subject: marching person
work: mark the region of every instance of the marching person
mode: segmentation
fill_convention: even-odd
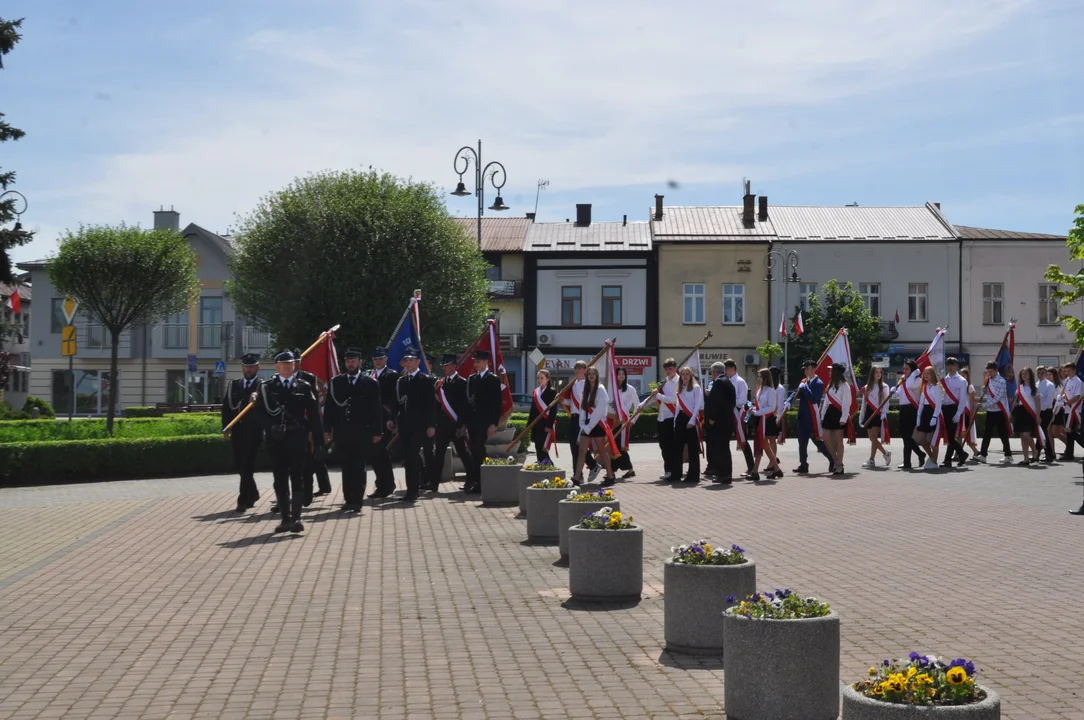
[[[712,382],[704,400],[706,471],[714,483],[727,484],[732,483],[732,458],[729,444],[735,422],[736,394],[734,384],[725,374],[725,365],[721,362],[714,362],[711,367]]]
[[[816,375],[817,363],[810,359],[803,361],[803,370],[805,377],[796,392],[798,400],[797,426],[799,461],[799,465],[795,472],[799,474],[809,473],[808,458],[808,443],[812,439],[816,450],[828,459],[830,474],[834,469],[834,460],[818,431],[820,412],[824,390],[824,382]]]
[[[430,488],[430,480],[431,470],[435,465],[435,432],[433,436],[427,436],[423,438],[423,456],[425,470],[420,480],[420,491],[437,491],[436,487]],[[434,392],[434,409],[433,424],[435,428],[441,412],[436,401],[436,378],[435,359],[430,353],[423,353],[426,369],[422,372],[430,379]]]
[[[306,463],[305,478],[305,507],[311,505],[313,499],[331,493],[330,478],[326,463],[326,446],[318,452],[315,450],[311,451]],[[295,375],[302,378],[311,385],[316,394],[318,406],[323,407],[322,391],[323,383],[311,372],[301,369],[302,352],[297,348],[293,348],[293,354],[298,358],[297,369]],[[314,479],[319,490],[314,493]]]
[[[786,404],[787,396],[787,390],[785,385],[782,380],[782,373],[779,367],[772,365],[770,369],[777,394],[776,411],[777,436],[779,444],[785,443],[786,438],[785,415],[787,408]]]
[[[601,486],[606,487],[614,485],[615,479],[611,466],[610,449],[608,445],[607,429],[605,425],[609,398],[606,388],[601,385],[598,369],[591,367],[586,370],[579,413],[575,423],[580,434],[580,438],[578,442],[579,454],[576,459],[573,483],[579,485],[583,483],[582,472],[586,459],[593,451],[597,452],[602,465],[607,472]]]
[[[319,418],[319,411],[314,388],[302,378],[295,376],[297,358],[292,350],[286,349],[275,356],[277,374],[273,379],[260,385],[255,393],[257,406],[254,410],[268,434],[273,469],[274,485],[281,521],[275,529],[276,533],[286,532],[299,533],[305,530],[300,517],[305,498],[304,475],[309,448],[323,445],[323,436]]]
[[[580,434],[578,422],[582,401],[582,396],[588,365],[585,361],[579,360],[574,363],[574,379],[570,382],[570,386],[563,401],[564,410],[570,417],[568,436],[574,466],[580,455]],[[588,481],[593,481],[601,470],[593,455],[588,454],[586,458],[586,464],[590,472]]]
[[[627,370],[623,367],[618,367],[615,373],[616,377],[614,386],[610,395],[610,414],[613,423],[620,422],[616,409],[616,403],[620,403],[626,418],[631,418],[639,404],[639,396],[635,387],[628,383]],[[620,476],[622,480],[635,477],[635,471],[628,451],[632,430],[631,426],[626,425],[622,427],[618,435],[615,439],[622,454],[611,463],[615,472],[620,469],[626,471]]]
[[[346,372],[336,376],[329,381],[323,419],[325,447],[334,441],[341,470],[344,511],[360,513],[366,489],[366,463],[383,441],[383,412],[378,381],[360,371],[363,351],[348,347],[344,354]]]
[[[783,472],[779,466],[776,454],[776,441],[778,434],[776,419],[776,409],[777,395],[770,370],[762,367],[758,372],[756,394],[752,403],[752,414],[757,420],[758,424],[755,437],[755,463],[750,479],[754,481],[760,481],[759,470],[763,454],[768,454],[769,465],[767,478],[783,478]]]
[[[726,359],[723,364],[726,377],[730,380],[735,392],[734,426],[734,434],[746,463],[746,471],[741,477],[752,480],[754,473],[754,463],[750,440],[746,436],[745,418],[749,397],[749,391],[747,383],[737,372],[737,366],[734,360]]]
[[[260,496],[254,477],[256,457],[262,442],[263,430],[254,413],[247,413],[225,436],[231,443],[236,468],[240,476],[240,489],[235,512],[241,513],[254,507]],[[241,357],[242,377],[229,382],[222,400],[221,420],[223,429],[247,406],[253,393],[262,382],[258,376],[260,368],[259,355],[255,353],[248,353]]]
[[[663,459],[664,473],[659,479],[663,480],[670,480],[675,477],[672,465],[674,438],[674,425],[673,420],[677,411],[676,397],[678,382],[678,370],[676,361],[672,358],[666,358],[663,364],[665,378],[657,389],[656,400],[659,406],[657,418],[658,422],[657,429],[658,442]],[[680,466],[676,471],[680,473]]]
[[[468,485],[463,490],[467,493],[480,493],[480,469],[487,455],[486,448],[486,440],[494,434],[501,419],[502,400],[501,395],[501,381],[489,368],[490,354],[487,350],[475,350],[473,358],[475,373],[468,379],[467,394],[470,407],[468,430],[470,445],[470,455],[474,472],[468,475]]]
[[[1018,387],[1013,405],[1012,418],[1014,429],[1020,436],[1023,459],[1018,465],[1027,466],[1039,461],[1040,454],[1035,441],[1041,447],[1043,443],[1040,417],[1041,413],[1041,397],[1031,367],[1024,367],[1018,374]]]
[[[886,449],[884,444],[890,440],[887,416],[890,388],[883,380],[883,369],[877,365],[871,368],[867,382],[862,391],[862,406],[860,412],[860,426],[866,428],[871,445],[869,459],[861,467],[868,469],[876,468],[876,458],[878,451],[883,456],[885,467],[891,467],[891,452]]]
[[[475,468],[468,445],[467,429],[470,413],[470,408],[467,398],[467,380],[458,375],[458,357],[454,354],[444,354],[441,360],[445,375],[436,383],[437,400],[439,404],[436,428],[434,461],[432,469],[429,473],[428,488],[431,492],[437,492],[443,476],[444,463],[449,445],[454,445],[456,453],[463,465],[466,475],[466,486],[477,484],[477,479],[474,475]]]
[[[672,447],[671,467],[678,472],[673,477],[673,481],[697,484],[700,480],[700,456],[701,452],[699,422],[704,403],[703,391],[691,367],[685,366],[679,370],[678,390],[676,397],[678,412],[674,419],[674,441]],[[682,479],[683,455],[687,455],[688,472]]]
[[[539,415],[545,413],[546,417],[532,427],[531,435],[536,455],[536,463],[552,463],[548,451],[550,447],[556,445],[556,422],[560,404],[550,407],[557,395],[557,391],[551,386],[551,375],[548,369],[539,369],[536,375],[536,387],[532,394],[532,402],[529,414],[529,423],[534,421]]]
[[[399,374],[397,370],[387,367],[387,349],[383,347],[376,347],[372,356],[374,367],[369,376],[378,382],[383,411],[382,416],[383,440],[375,448],[370,463],[375,475],[374,490],[368,497],[372,499],[379,499],[389,497],[395,490],[394,472],[388,448],[388,444],[394,436],[392,428],[394,419],[398,414],[398,403],[397,384]]]
[[[1081,412],[1082,392],[1084,384],[1077,375],[1075,363],[1067,362],[1062,365],[1063,404],[1065,408],[1066,416],[1065,426],[1066,447],[1061,459],[1071,461],[1075,458],[1075,446],[1078,442],[1084,448],[1084,440],[1081,436]]]
[[[976,459],[983,463],[987,462],[987,453],[993,434],[996,429],[1001,440],[1004,455],[1001,463],[1006,464],[1012,463],[1012,452],[1009,442],[1009,436],[1011,432],[1009,424],[1007,388],[1004,378],[999,374],[996,361],[989,361],[986,367],[986,377],[981,393],[986,411],[984,431],[980,452]]]
[[[953,459],[961,466],[966,462],[969,456],[963,449],[959,441],[960,427],[966,407],[968,381],[958,373],[958,359],[951,356],[945,360],[946,376],[940,380],[944,398],[942,406],[942,414],[948,447],[944,461],[940,467],[948,469],[952,467]]]
[[[833,460],[831,475],[845,475],[843,460],[844,454],[844,431],[849,421],[849,410],[851,406],[851,388],[846,380],[844,366],[838,362],[831,365],[830,381],[825,391],[820,410],[821,427],[826,436],[825,445],[832,454]]]
[[[944,432],[942,411],[945,393],[937,378],[936,370],[931,366],[927,366],[921,373],[921,384],[919,390],[918,422],[914,432],[915,442],[926,451],[927,458],[923,466],[924,470],[937,470],[938,449],[937,445],[940,439],[940,433]]]
[[[918,423],[918,412],[920,401],[919,393],[922,380],[915,360],[909,359],[904,362],[904,368],[897,386],[898,394],[898,409],[899,431],[904,444],[903,455],[903,463],[897,468],[902,469],[912,469],[912,454],[917,455],[918,463],[925,464],[926,456],[914,439],[914,433]]]
[[[1054,445],[1052,435],[1052,430],[1054,414],[1054,406],[1057,395],[1057,385],[1049,379],[1050,372],[1046,366],[1041,365],[1036,368],[1037,381],[1036,385],[1040,398],[1040,426],[1045,436],[1043,447],[1044,452],[1043,462],[1049,464],[1055,461]]]
[[[401,501],[409,503],[418,499],[425,468],[422,455],[427,439],[435,437],[434,407],[435,399],[432,378],[420,370],[419,350],[408,346],[403,355],[404,371],[397,380],[397,393],[399,412],[393,427],[397,432],[402,450],[407,490]]]
[[[967,398],[964,417],[964,431],[962,435],[964,442],[972,452],[972,461],[979,455],[979,450],[977,446],[977,429],[975,421],[978,404],[976,398],[976,394],[975,389],[970,379],[970,372],[969,368],[964,368],[960,370],[960,375],[965,379],[968,384],[967,391]]]

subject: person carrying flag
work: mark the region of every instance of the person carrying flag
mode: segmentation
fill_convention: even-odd
[[[400,438],[407,490],[401,501],[411,503],[418,499],[422,481],[426,470],[422,457],[427,441],[435,436],[435,396],[432,378],[420,370],[420,352],[411,346],[403,351],[404,372],[398,377],[396,389],[399,411],[393,426]]]
[[[620,422],[623,426],[617,438],[619,448],[622,452],[620,456],[612,460],[613,470],[625,470],[620,479],[629,479],[636,476],[628,449],[632,431],[631,427],[627,426],[627,419],[632,416],[639,404],[638,394],[635,387],[628,383],[627,370],[623,367],[617,367],[614,373],[615,379],[610,398],[610,416],[613,422]],[[617,403],[620,403],[623,413],[618,413]]]
[[[606,423],[609,395],[605,387],[601,385],[599,373],[595,367],[589,367],[586,373],[579,413],[574,419],[575,425],[580,435],[578,456],[575,460],[573,483],[579,485],[583,483],[582,471],[586,458],[593,450],[597,452],[602,465],[606,471],[606,475],[601,485],[605,487],[614,485],[615,481],[611,465],[611,449],[612,436]]]
[[[374,492],[369,495],[369,499],[379,499],[389,497],[395,490],[395,480],[388,445],[394,435],[392,428],[394,419],[398,413],[398,404],[397,383],[399,374],[396,369],[387,367],[388,354],[386,347],[377,347],[373,352],[372,359],[374,367],[369,376],[378,382],[383,410],[383,430],[384,440],[375,447],[370,463],[375,474]]]
[[[437,492],[443,476],[444,465],[449,445],[454,445],[456,453],[463,465],[467,476],[466,485],[477,484],[477,479],[474,475],[474,465],[468,445],[467,430],[470,408],[467,398],[467,380],[457,373],[459,358],[454,354],[444,354],[440,360],[445,374],[435,385],[438,404],[437,412],[438,416],[436,428],[434,462],[428,477],[428,491]]]
[[[824,383],[816,374],[817,363],[810,358],[802,363],[805,377],[796,392],[799,401],[798,410],[798,440],[799,466],[794,470],[798,474],[809,473],[808,456],[808,443],[812,438],[816,450],[829,460],[829,473],[834,472],[834,459],[820,436],[818,410],[823,399]]]
[[[470,407],[468,426],[470,445],[470,456],[473,467],[473,475],[468,474],[468,485],[464,487],[464,492],[469,494],[480,493],[480,469],[487,455],[486,440],[494,434],[498,425],[501,421],[502,403],[501,380],[489,369],[490,351],[475,350],[473,357],[475,373],[471,375],[467,382],[467,395]]]
[[[551,375],[548,369],[538,369],[536,376],[537,387],[532,394],[532,403],[529,413],[529,422],[533,422],[539,415],[545,413],[547,417],[532,427],[531,436],[535,448],[536,458],[536,463],[552,463],[549,453],[550,447],[556,446],[556,421],[558,410],[557,405],[547,410],[557,395],[557,391],[551,386]]]
[[[680,369],[678,387],[675,397],[678,407],[678,411],[673,420],[674,438],[671,448],[671,468],[677,472],[673,477],[674,482],[700,483],[700,415],[704,405],[703,391],[694,372],[690,366],[685,366]],[[683,456],[687,456],[688,473],[682,478]]]
[[[318,453],[314,450],[310,451],[305,470],[305,507],[311,505],[313,499],[331,493],[330,479],[326,461],[326,446]],[[300,377],[310,384],[316,393],[318,404],[322,407],[321,391],[323,384],[315,374],[302,368],[301,362],[297,362],[295,376]],[[297,358],[301,358],[301,350],[294,347],[293,352]],[[314,492],[314,484],[318,484],[318,492]]]
[[[255,416],[250,415],[241,419],[227,435],[231,443],[236,466],[240,477],[240,489],[235,512],[242,513],[254,506],[261,496],[254,478],[256,458],[261,445],[263,432]],[[252,394],[262,382],[258,376],[260,368],[259,355],[255,353],[246,353],[241,358],[243,377],[230,382],[222,399],[221,421],[224,429],[248,403]]]
[[[343,497],[343,512],[361,512],[366,486],[366,463],[383,441],[383,413],[378,382],[360,370],[362,355],[361,349],[348,348],[344,355],[347,373],[336,375],[329,383],[323,418],[325,446],[334,441],[341,470]]]
[[[941,380],[941,386],[944,392],[942,411],[948,449],[941,467],[946,469],[951,468],[954,459],[961,467],[969,457],[959,442],[960,430],[968,400],[968,381],[958,373],[958,359],[951,356],[945,360],[946,374]]]
[[[986,367],[986,379],[982,388],[981,394],[986,412],[984,432],[979,455],[976,459],[983,463],[987,462],[987,452],[994,432],[997,431],[1001,440],[1004,456],[1001,462],[1006,465],[1012,462],[1012,452],[1009,442],[1009,436],[1011,432],[1008,410],[1008,399],[1006,389],[1006,382],[998,372],[997,362],[989,361]]]
[[[1065,424],[1066,448],[1060,459],[1073,462],[1075,453],[1075,445],[1080,444],[1084,448],[1084,439],[1081,434],[1082,396],[1084,385],[1080,377],[1081,362],[1084,358],[1084,351],[1078,358],[1077,364],[1068,361],[1062,365],[1063,387],[1062,394],[1066,417]]]

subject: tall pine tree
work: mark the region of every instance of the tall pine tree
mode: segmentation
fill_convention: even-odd
[[[29,242],[34,234],[22,230],[18,223],[11,228],[5,227],[13,220],[17,219],[16,209],[23,199],[13,195],[9,195],[0,199],[0,282],[9,283],[14,282],[13,271],[9,253],[12,248]],[[23,19],[8,21],[0,17],[0,69],[3,69],[3,57],[9,53],[21,38],[19,32]],[[20,139],[25,133],[20,129],[13,127],[4,120],[4,113],[0,111],[0,143]],[[15,180],[15,171],[0,169],[0,197]]]

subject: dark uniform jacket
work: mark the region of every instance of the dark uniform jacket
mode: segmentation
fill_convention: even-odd
[[[471,408],[470,427],[483,430],[499,424],[501,419],[501,385],[500,380],[492,371],[488,371],[483,375],[475,373],[468,380],[467,393]]]
[[[281,439],[283,431],[295,431],[302,430],[311,433],[315,445],[319,446],[323,444],[323,438],[318,404],[314,388],[305,380],[295,375],[288,383],[288,387],[282,383],[281,378],[276,375],[272,380],[262,383],[257,395],[257,406],[254,410],[257,414],[261,424],[271,435],[272,439]]]
[[[359,372],[352,384],[348,374],[341,374],[333,378],[330,382],[325,402],[323,424],[326,432],[353,430],[364,430],[364,435],[371,437],[383,434],[383,413],[379,383],[367,374]]]
[[[257,391],[263,381],[259,377],[253,378],[248,388],[245,388],[246,379],[242,377],[233,380],[227,384],[226,391],[222,399],[221,420],[223,430],[248,404],[252,393]],[[243,419],[231,429],[232,436],[245,435],[260,435],[261,428],[255,409],[245,415]]]
[[[721,375],[712,382],[711,388],[705,399],[705,420],[713,421],[721,425],[730,425],[734,419],[734,412],[736,401],[736,391],[730,380],[725,375]]]
[[[422,431],[435,426],[436,402],[433,379],[419,370],[413,375],[404,373],[398,377],[396,389],[398,406],[397,426],[416,431]]]
[[[372,377],[377,380],[380,390],[380,395],[384,411],[384,421],[394,420],[398,415],[398,403],[397,384],[399,373],[390,367],[385,367],[380,373],[379,377],[376,376],[376,369],[370,371]]]
[[[438,394],[442,389],[445,398],[457,418],[454,422],[437,400],[438,405],[437,410],[440,423],[460,428],[468,425],[470,419],[471,409],[467,396],[467,390],[468,380],[461,377],[457,372],[450,376],[446,376],[437,381],[436,387]]]
[[[557,404],[547,413],[547,417],[534,427],[540,427],[547,429],[551,427],[556,420],[560,405],[561,404]],[[557,391],[549,384],[541,394],[541,399],[545,406],[549,406],[557,396]],[[528,423],[533,422],[540,413],[535,400],[535,395],[532,391]]]

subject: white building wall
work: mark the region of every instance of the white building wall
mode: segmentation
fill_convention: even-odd
[[[643,347],[646,343],[647,303],[646,292],[647,278],[646,259],[593,260],[584,258],[571,260],[539,260],[536,285],[537,299],[537,326],[539,332],[552,333],[555,346],[588,347],[601,344],[606,337],[618,337],[619,347]],[[629,329],[602,327],[602,286],[620,286],[622,290],[621,304],[622,310],[621,327],[632,326],[636,329]],[[581,329],[561,327],[561,290],[563,286],[581,286]],[[584,269],[589,264],[593,267]]]

